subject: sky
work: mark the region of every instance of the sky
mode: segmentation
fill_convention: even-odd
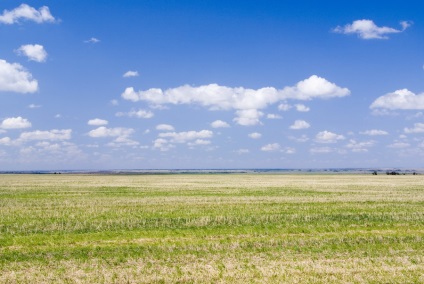
[[[0,0],[0,170],[208,169],[261,168],[424,168],[424,3],[420,1],[360,1],[191,0],[51,1],[25,1]]]

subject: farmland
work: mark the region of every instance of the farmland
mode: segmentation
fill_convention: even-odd
[[[166,175],[0,175],[0,283],[244,283],[424,283],[424,176],[349,175],[279,174],[188,174]]]

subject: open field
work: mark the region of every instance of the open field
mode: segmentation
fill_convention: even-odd
[[[0,175],[0,283],[232,283],[424,283],[424,176],[346,175],[209,174],[205,175]]]

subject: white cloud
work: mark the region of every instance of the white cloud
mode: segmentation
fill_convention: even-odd
[[[0,91],[8,91],[22,93],[32,93],[38,91],[38,84],[37,80],[32,79],[32,75],[23,68],[20,64],[14,63],[11,64],[4,60],[0,60]]]
[[[71,139],[71,135],[72,131],[71,129],[58,130],[54,129],[53,130],[47,131],[42,131],[38,130],[31,132],[25,132],[20,134],[19,140],[23,141],[36,140],[49,140],[53,141],[58,140],[67,140]]]
[[[139,75],[138,71],[128,71],[122,75],[124,76],[122,77],[126,78],[131,77],[135,77],[139,76]]]
[[[382,135],[386,135],[390,134],[386,131],[382,130],[372,129],[373,130],[369,130],[362,132],[359,133],[363,135],[376,136]]]
[[[282,104],[278,105],[278,109],[281,111],[287,111],[293,106],[288,105],[290,104],[284,103],[280,103]]]
[[[393,148],[398,148],[396,149],[406,148],[410,146],[410,144],[405,142],[395,142],[391,144],[386,147]]]
[[[309,128],[310,126],[311,125],[307,122],[303,120],[296,120],[293,125],[290,126],[290,129],[296,130],[305,129]]]
[[[160,124],[156,126],[156,130],[163,131],[173,131],[174,129],[175,128],[171,125],[165,124]]]
[[[280,146],[278,143],[271,143],[273,144],[268,144],[262,147],[261,150],[262,151],[271,152],[280,150],[281,147]]]
[[[347,96],[351,92],[346,88],[341,88],[323,78],[314,75],[290,87],[286,87],[280,90],[272,87],[267,87],[255,90],[241,87],[234,88],[213,84],[194,87],[187,85],[182,86],[165,90],[154,88],[144,91],[137,92],[132,88],[127,88],[121,95],[123,99],[135,102],[140,101],[145,101],[154,106],[169,104],[179,105],[180,104],[197,104],[208,108],[211,110],[236,110],[237,117],[233,120],[242,125],[254,125],[260,123],[259,118],[264,114],[258,110],[263,109],[272,104],[289,99],[300,100],[310,100],[316,98],[326,99],[330,98]]]
[[[11,138],[9,137],[2,137],[4,138],[0,138],[0,145],[2,145],[9,146],[13,144],[13,142]]]
[[[424,93],[417,95],[407,89],[402,89],[396,91],[392,93],[389,93],[376,99],[370,106],[371,109],[378,108],[390,109],[419,110],[424,110]]]
[[[211,141],[209,140],[201,139],[197,139],[193,142],[188,143],[189,146],[207,145],[211,144]]]
[[[211,138],[213,136],[213,132],[209,130],[200,130],[202,131],[197,131],[177,132],[171,132],[161,133],[160,132],[159,137],[164,138],[170,138],[171,142],[180,143],[184,143],[188,141],[199,139]]]
[[[163,152],[170,150],[170,149],[176,147],[173,145],[168,143],[168,140],[161,138],[159,138],[154,141],[153,142],[153,148],[158,149]]]
[[[327,131],[322,131],[318,133],[315,138],[315,141],[319,143],[335,143],[339,140],[343,140],[346,138],[342,135],[340,135]]]
[[[9,24],[19,23],[21,19],[24,20],[33,21],[37,23],[50,22],[55,22],[55,18],[51,14],[49,8],[45,6],[42,7],[37,10],[34,8],[26,4],[21,4],[20,6],[10,11],[4,10],[2,15],[0,15],[0,23]]]
[[[5,129],[19,129],[28,128],[32,126],[30,122],[26,119],[19,116],[20,117],[13,117],[4,119],[0,125],[0,128]]]
[[[108,123],[108,121],[103,119],[95,118],[96,119],[92,119],[87,122],[88,125],[97,126],[107,125]]]
[[[262,137],[262,134],[261,134],[257,132],[253,132],[253,133],[248,134],[248,138],[249,137],[253,139],[258,139]]]
[[[387,39],[389,34],[402,32],[412,24],[405,21],[401,22],[402,29],[398,30],[393,28],[382,26],[384,27],[379,27],[371,20],[363,19],[361,20],[357,20],[352,22],[352,24],[348,24],[342,27],[340,26],[336,27],[333,31],[338,33],[349,34],[357,34],[359,38],[366,39]]]
[[[289,139],[294,140],[294,141],[303,143],[309,141],[309,140],[308,136],[304,134],[305,135],[303,135],[300,137],[289,136]]]
[[[216,128],[227,128],[231,126],[226,122],[221,120],[217,120],[211,123],[211,127]]]
[[[134,131],[132,128],[123,128],[119,127],[115,128],[107,128],[103,126],[102,126],[92,130],[88,133],[89,136],[94,138],[111,137],[127,137],[131,135]]]
[[[248,154],[250,151],[247,149],[240,149],[235,152],[240,155],[243,154]]]
[[[95,44],[100,42],[100,40],[96,38],[92,37],[90,39],[83,41],[86,43],[91,43]]]
[[[18,55],[22,55],[26,56],[30,60],[38,62],[45,62],[45,61],[47,57],[47,53],[42,45],[36,44],[34,45],[30,44],[26,44],[28,45],[23,45],[17,50],[16,51]]]
[[[267,119],[282,119],[282,116],[281,116],[277,114],[267,114]]]
[[[297,111],[300,112],[309,112],[310,110],[310,108],[302,104],[296,104],[295,106]]]
[[[370,141],[358,142],[352,139],[351,139],[347,145],[345,146],[350,149],[351,149],[352,152],[368,152],[368,148],[369,148],[375,145],[376,142],[372,140]]]
[[[413,128],[404,128],[404,132],[409,134],[414,133],[424,133],[424,123],[415,123]]]
[[[315,148],[311,148],[310,151],[313,154],[321,154],[330,153],[336,151],[335,149],[328,147],[313,147]]]
[[[119,103],[118,100],[114,99],[110,101],[110,103],[112,106],[116,106],[120,104]]]
[[[263,115],[263,112],[259,111],[256,109],[248,109],[246,110],[239,110],[235,112],[237,116],[233,119],[237,124],[245,126],[250,126],[260,124],[260,117],[264,116]]]
[[[35,108],[40,108],[41,106],[42,105],[31,104],[27,106],[29,107],[28,108],[34,109]]]
[[[137,111],[133,110],[127,113],[121,112],[116,113],[116,116],[125,116],[141,118],[148,119],[153,117],[154,115],[154,113],[150,111],[146,110],[143,110],[141,109]]]

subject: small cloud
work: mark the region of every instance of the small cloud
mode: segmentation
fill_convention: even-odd
[[[174,131],[174,127],[172,125],[166,124],[160,124],[156,126],[156,130],[163,131]]]
[[[120,104],[119,103],[118,100],[114,99],[110,101],[110,103],[112,106],[116,106]]]
[[[302,104],[296,104],[295,106],[297,111],[300,112],[309,112],[310,110],[310,108]]]
[[[84,43],[90,43],[95,44],[100,42],[100,40],[96,38],[93,37],[89,39],[84,41]]]
[[[113,137],[127,137],[131,135],[134,131],[132,128],[123,128],[119,127],[115,128],[107,128],[103,126],[102,126],[88,132],[88,135],[93,138]]]
[[[282,116],[281,116],[277,114],[267,114],[267,119],[282,119]]]
[[[15,63],[8,63],[7,61],[0,59],[0,92],[5,91],[15,92],[20,93],[35,93],[38,89],[38,84],[37,80],[33,79],[31,73],[27,72],[25,68],[19,64]]]
[[[72,131],[71,129],[65,129],[61,130],[53,129],[54,130],[46,131],[42,131],[38,130],[31,132],[25,132],[20,134],[19,140],[23,141],[42,140],[48,140],[52,141],[61,140],[67,140],[71,139],[71,135]]]
[[[258,139],[262,137],[262,134],[261,134],[257,132],[253,132],[253,133],[248,134],[248,138],[249,137],[253,139]]]
[[[236,115],[238,116],[233,119],[237,124],[244,126],[251,126],[259,124],[261,124],[260,119],[261,116],[263,116],[263,112],[259,111],[256,109],[247,109],[245,110],[240,110],[236,111]]]
[[[37,10],[34,8],[26,4],[21,4],[20,6],[10,11],[8,10],[4,10],[2,15],[0,15],[0,23],[7,24],[13,24],[18,23],[22,20],[31,21],[38,23],[51,22],[56,22],[55,18],[51,14],[49,9],[46,5],[42,7]]]
[[[315,138],[315,141],[319,143],[335,143],[339,140],[343,140],[346,138],[342,135],[340,135],[327,131],[322,131],[318,133]]]
[[[406,148],[410,146],[410,144],[405,142],[395,142],[391,144],[386,147],[393,148],[398,148],[396,149]]]
[[[244,154],[248,154],[250,151],[247,149],[240,149],[236,151],[235,152],[240,155]]]
[[[88,125],[94,126],[98,126],[107,125],[109,121],[97,118],[94,119],[92,119],[87,122]]]
[[[148,119],[153,117],[154,115],[154,113],[150,111],[141,109],[137,111],[133,110],[127,113],[123,112],[120,112],[116,113],[116,116],[120,117],[123,116],[134,117]]]
[[[280,150],[280,145],[277,143],[271,143],[273,144],[268,144],[262,147],[261,150],[261,151],[270,152],[276,151]]]
[[[284,103],[282,103],[278,105],[278,109],[281,111],[287,111],[293,106],[288,105],[290,104]]]
[[[27,108],[33,109],[37,108],[41,108],[42,106],[41,105],[31,104],[27,106],[29,107]]]
[[[127,72],[123,74],[124,79],[125,78],[132,77],[138,77],[139,75],[140,74],[136,71],[127,71]]]
[[[364,19],[360,20],[352,21],[352,24],[348,24],[344,26],[339,26],[332,30],[337,33],[348,34],[357,34],[359,38],[366,39],[388,39],[388,34],[397,33],[403,32],[406,29],[411,26],[411,22],[404,21],[400,22],[402,29],[398,30],[393,28],[382,26],[384,27],[379,27],[371,20]]]
[[[55,118],[61,118],[63,116],[61,114],[57,114],[56,113]]]
[[[313,154],[324,154],[333,152],[337,151],[333,148],[327,147],[313,147],[315,148],[311,148],[310,151]]]
[[[211,138],[213,136],[213,132],[209,130],[200,130],[202,131],[197,131],[177,132],[171,132],[161,133],[160,132],[159,137],[163,138],[167,138],[171,139],[171,142],[180,143],[185,143],[188,141],[196,140],[199,139],[203,140],[207,138]]]
[[[409,134],[416,133],[424,133],[424,123],[415,123],[413,128],[404,128],[404,132]]]
[[[310,127],[310,124],[307,122],[303,120],[296,120],[293,125],[290,126],[290,129],[297,130],[306,129]]]
[[[13,117],[4,119],[0,125],[0,128],[5,129],[19,129],[28,128],[32,126],[31,122],[30,122],[26,119],[19,116],[20,117]]]
[[[26,45],[22,45],[18,50],[17,48],[16,53],[19,55],[28,57],[29,60],[39,62],[45,62],[47,57],[47,53],[42,45],[37,44],[31,45],[33,44],[28,44]]]
[[[227,128],[231,126],[226,122],[221,120],[217,120],[211,123],[211,125],[212,128]]]
[[[303,143],[309,141],[309,139],[307,135],[302,135],[301,137],[297,137],[291,136],[288,137],[289,139],[294,141]]]
[[[362,132],[360,132],[360,134],[364,135],[375,136],[386,135],[390,134],[386,131],[382,130],[372,129],[373,130],[369,130]]]
[[[403,89],[395,91],[394,93],[389,93],[378,98],[370,105],[371,110],[377,108],[394,110],[398,109],[407,110],[424,110],[424,93],[420,94],[415,94],[407,89]]]

